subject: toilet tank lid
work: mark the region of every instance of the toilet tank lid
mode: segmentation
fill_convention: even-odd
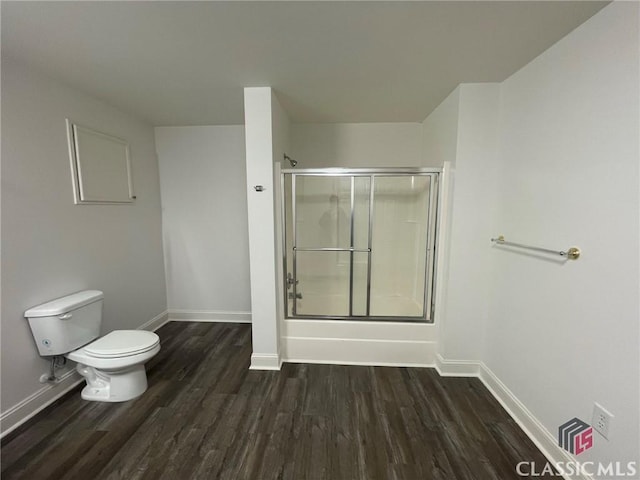
[[[97,301],[103,299],[103,292],[96,290],[86,290],[62,297],[34,307],[27,310],[23,315],[27,318],[44,317],[60,315]]]

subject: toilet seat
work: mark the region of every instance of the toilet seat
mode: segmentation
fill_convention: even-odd
[[[91,355],[83,348],[67,353],[65,357],[77,363],[95,368],[99,370],[112,372],[130,368],[136,365],[142,365],[155,356],[160,350],[160,343],[145,352],[130,355],[105,358],[99,358]]]
[[[154,349],[159,343],[159,339],[158,335],[152,332],[141,330],[115,330],[83,347],[83,349],[86,355],[100,359],[118,358],[131,356],[141,354]]]

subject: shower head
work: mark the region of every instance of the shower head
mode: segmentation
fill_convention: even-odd
[[[290,161],[289,162],[292,168],[296,167],[296,166],[298,163],[298,161],[289,157],[285,152],[284,156],[284,160]]]

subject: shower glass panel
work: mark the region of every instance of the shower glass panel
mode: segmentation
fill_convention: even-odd
[[[401,172],[384,169],[367,170],[361,169],[318,169],[314,170],[285,170],[282,176],[284,257],[287,318],[313,318],[429,321],[431,317],[435,242],[436,193],[438,172],[433,170],[405,169]]]
[[[351,179],[347,177],[333,177],[304,176],[296,177],[295,192],[296,218],[296,248],[349,248],[351,231],[350,219],[351,203]]]
[[[425,287],[427,240],[427,221],[429,209],[430,176],[376,176],[374,194],[372,241],[371,290],[371,316],[401,316],[414,317],[423,315],[425,303]]]
[[[367,307],[368,303],[368,275],[369,253],[357,252],[353,252],[353,287],[352,310],[352,316],[368,316],[368,311]]]
[[[349,252],[327,251],[301,251],[297,253],[298,285],[297,291],[304,292],[302,299],[298,299],[296,311],[298,315],[312,315],[322,311],[324,315],[339,316],[349,316],[349,282],[350,278],[349,265]]]
[[[357,249],[368,249],[369,245],[369,229],[370,217],[369,219],[371,177],[362,177],[352,177],[354,181],[354,216],[353,233],[354,239],[353,246]]]

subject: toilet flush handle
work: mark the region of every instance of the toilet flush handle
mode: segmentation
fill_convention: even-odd
[[[72,313],[67,313],[65,314],[60,315],[57,317],[61,320],[66,320],[72,318]]]

